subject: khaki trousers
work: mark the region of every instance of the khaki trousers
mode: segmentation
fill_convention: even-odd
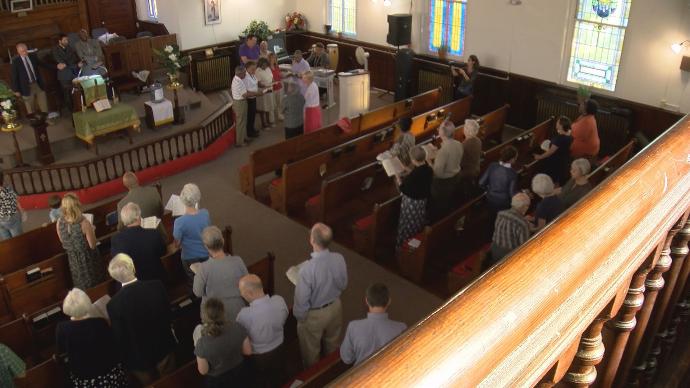
[[[163,376],[173,372],[176,368],[175,357],[174,353],[170,353],[157,363],[156,368],[152,370],[130,370],[131,374],[139,381],[142,386],[147,386]]]
[[[270,116],[271,121],[275,123],[276,121],[280,120],[283,116],[283,108],[282,104],[283,96],[283,89],[273,91],[274,109],[271,113],[271,118]]]
[[[235,144],[240,145],[245,144],[247,136],[247,111],[248,109],[246,100],[233,100],[233,109],[235,113],[236,117],[236,137]]]
[[[31,114],[35,112],[34,109],[34,101],[36,101],[40,111],[46,113],[48,112],[47,97],[45,91],[42,90],[36,82],[35,82],[30,85],[30,96],[22,96],[24,103],[26,108],[27,114]]]
[[[304,320],[297,323],[297,331],[304,367],[308,368],[317,362],[321,356],[321,343],[323,339],[323,354],[326,355],[336,350],[339,345],[339,340],[342,324],[342,306],[339,298],[328,306],[321,309],[310,310]]]

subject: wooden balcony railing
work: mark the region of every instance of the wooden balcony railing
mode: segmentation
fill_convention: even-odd
[[[649,386],[657,371],[673,352],[674,341],[688,341],[689,285],[690,259],[686,259],[690,234],[690,223],[687,218],[690,201],[690,117],[686,116],[546,229],[366,362],[342,376],[331,385],[339,387],[433,387],[452,386],[475,387],[512,387],[551,386],[557,383],[573,386]],[[688,342],[682,342],[678,348],[687,350]]]
[[[128,150],[80,162],[69,164],[15,169],[5,171],[5,179],[15,190],[20,195],[27,195],[54,192],[69,191],[87,188],[119,178],[126,171],[138,171],[168,162],[172,160],[204,150],[224,133],[229,130],[233,122],[231,104],[226,104],[203,121],[199,126],[136,146]]]

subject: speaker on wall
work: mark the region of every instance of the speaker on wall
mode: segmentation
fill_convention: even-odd
[[[388,17],[389,31],[387,37],[387,43],[395,46],[408,45],[411,43],[412,14],[390,14]]]
[[[411,92],[410,91],[412,83],[412,69],[414,56],[414,52],[407,48],[401,48],[396,54],[396,68],[395,97],[395,101],[403,100],[411,96]]]

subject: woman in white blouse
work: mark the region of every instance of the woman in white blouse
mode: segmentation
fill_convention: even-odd
[[[322,127],[322,115],[320,105],[320,99],[318,87],[314,82],[314,77],[312,71],[306,71],[302,76],[302,92],[305,100],[304,117],[304,133],[307,134],[316,131]]]
[[[267,58],[259,58],[258,63],[258,67],[256,71],[256,79],[258,80],[259,88],[267,92],[257,98],[257,110],[259,113],[262,125],[262,128],[269,128],[273,126],[273,114],[274,110],[273,91],[273,74]]]

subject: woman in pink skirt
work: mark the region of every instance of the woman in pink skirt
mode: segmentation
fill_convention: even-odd
[[[314,77],[312,71],[307,71],[302,76],[302,90],[305,101],[304,116],[304,133],[307,134],[316,131],[322,127],[322,117],[318,87],[314,82]]]

